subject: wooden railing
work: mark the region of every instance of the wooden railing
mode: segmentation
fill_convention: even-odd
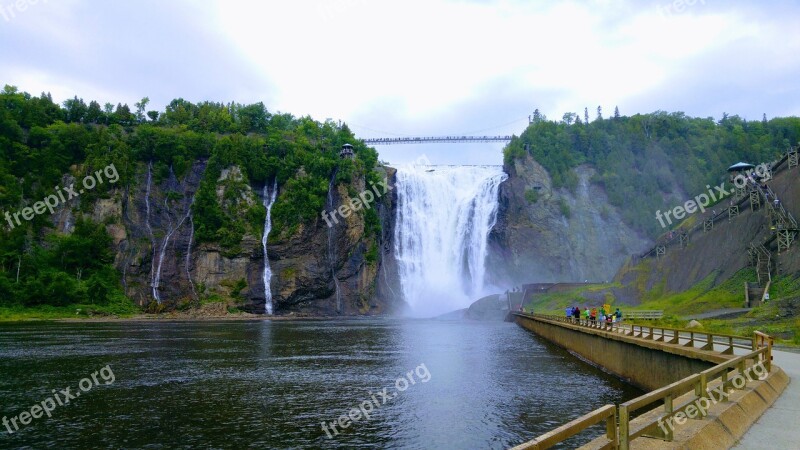
[[[760,363],[768,375],[771,371],[773,337],[756,331],[753,338],[659,327],[633,326],[603,326],[558,316],[534,314],[521,315],[592,328],[603,328],[639,338],[664,341],[668,343],[679,343],[680,339],[688,340],[683,346],[693,346],[697,340],[707,344],[700,349],[711,350],[721,340],[726,347],[722,354],[733,354],[733,348],[746,348],[752,352],[735,358],[619,405],[618,414],[613,405],[606,405],[535,439],[513,448],[512,450],[549,448],[570,438],[603,420],[607,421],[606,443],[598,448],[629,450],[631,441],[639,437],[646,436],[671,441],[674,436],[672,426],[662,427],[663,422],[673,420],[678,413],[684,413],[690,406],[701,404],[705,401],[709,406],[709,385],[718,381],[725,393],[731,388],[742,389],[753,379],[745,372]],[[642,417],[632,420],[630,414],[649,407]],[[664,415],[654,416],[648,412],[655,411],[663,404]],[[619,416],[619,428],[611,431],[612,423]],[[694,393],[689,399],[681,398],[690,393]],[[742,380],[738,385],[735,380]]]
[[[693,404],[697,413],[697,407],[703,403],[702,399],[708,399],[710,395],[708,385],[719,379],[725,392],[731,388],[744,389],[751,379],[746,373],[748,362],[752,360],[754,365],[763,360],[765,370],[770,367],[771,347],[764,347],[745,355],[738,357],[654,391],[619,405],[619,449],[628,450],[632,440],[642,436],[656,437],[668,441],[673,441],[673,427],[670,423],[678,413],[683,413]],[[635,411],[650,407],[649,411],[655,411],[663,402],[664,414],[654,418],[631,420],[630,415]],[[689,399],[684,398],[679,405],[675,403],[680,397],[693,393]],[[733,379],[742,379],[741,385],[730,381],[733,370]],[[711,403],[706,400],[706,407]]]
[[[636,311],[623,311],[623,318],[636,319],[646,319],[651,320],[662,319],[664,314],[663,310],[640,310]]]
[[[541,450],[550,448],[579,433],[592,426],[605,420],[606,422],[606,438],[608,441],[607,445],[600,448],[605,449],[617,449],[619,444],[617,433],[617,411],[615,405],[609,404],[553,430],[532,440],[512,448],[511,450]]]
[[[587,320],[582,317],[580,320],[558,316],[533,313],[523,315],[575,325],[609,331],[628,336],[661,342],[681,345],[711,351],[718,351],[722,354],[732,355],[735,348],[750,350],[755,348],[754,338],[750,337],[666,327],[628,324],[617,322],[611,323]],[[721,346],[723,350],[717,350],[717,346]]]

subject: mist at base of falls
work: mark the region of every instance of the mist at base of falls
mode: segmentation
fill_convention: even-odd
[[[398,200],[394,242],[400,283],[404,299],[409,304],[411,316],[430,317],[466,307],[482,296],[499,292],[498,288],[487,286],[485,280],[488,235],[495,223],[498,207],[498,187],[507,177],[500,166],[432,166],[411,165],[398,168],[395,188]]]

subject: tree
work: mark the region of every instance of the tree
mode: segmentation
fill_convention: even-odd
[[[618,106],[615,106],[614,115],[614,119],[617,120],[621,118],[619,111]]]
[[[64,103],[64,107],[66,111],[66,122],[82,122],[87,114],[88,108],[82,99],[78,99],[76,95],[73,99],[67,100]]]
[[[156,122],[158,120],[159,112],[154,110],[146,112],[148,117],[149,117],[152,122]]]
[[[144,122],[145,118],[145,114],[144,113],[147,106],[150,101],[148,97],[144,97],[140,102],[135,103],[136,111],[136,119],[139,123]]]
[[[585,107],[584,114],[584,122],[588,127],[589,122],[589,118],[588,107]]]
[[[598,120],[602,120],[602,108],[603,107],[599,106],[597,108],[597,118]]]
[[[565,124],[569,126],[570,125],[574,122],[577,115],[577,114],[570,112],[568,112],[563,115],[562,119]]]
[[[104,115],[99,103],[94,100],[90,102],[85,118],[86,122],[94,124],[103,123]]]

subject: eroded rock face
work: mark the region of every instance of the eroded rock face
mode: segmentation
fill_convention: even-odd
[[[579,281],[602,282],[610,280],[629,255],[643,251],[648,245],[648,241],[623,223],[617,209],[609,204],[602,188],[590,182],[595,170],[587,166],[581,166],[575,169],[579,182],[574,194],[566,189],[554,189],[549,175],[546,170],[529,156],[504,167],[510,178],[500,186],[498,220],[490,236],[490,255],[487,267],[495,284],[508,285],[532,282],[556,282]]]
[[[171,171],[167,179],[157,180],[151,166],[140,164],[132,187],[113,192],[110,198],[97,200],[87,215],[97,222],[105,223],[116,249],[115,265],[120,272],[126,294],[141,306],[162,303],[164,310],[213,298],[251,313],[264,313],[265,295],[263,279],[264,261],[261,235],[253,231],[247,231],[239,244],[232,248],[223,248],[217,243],[197,243],[194,239],[194,223],[191,211],[192,202],[206,168],[206,161],[197,161],[180,180]],[[291,235],[271,235],[268,250],[273,277],[270,286],[276,314],[355,315],[388,313],[402,309],[402,301],[390,295],[381,295],[378,282],[385,258],[391,258],[392,215],[393,195],[390,191],[369,205],[377,210],[383,229],[379,236],[365,236],[364,208],[328,227],[321,217],[315,221],[298,226]],[[262,202],[260,188],[247,185],[240,169],[234,166],[224,169],[219,177],[216,194],[219,199],[247,206]],[[331,195],[333,209],[350,202],[352,191],[359,193],[367,188],[363,179],[357,179],[350,188],[340,184]],[[60,232],[72,232],[78,205],[69,205],[55,216],[55,225]],[[235,184],[238,194],[234,200],[224,192]],[[387,178],[393,186],[394,169],[385,168]],[[390,277],[383,273],[384,285]]]

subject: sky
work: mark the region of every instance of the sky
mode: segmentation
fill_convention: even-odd
[[[346,122],[359,137],[520,134],[534,108],[553,119],[588,108],[593,119],[599,105],[608,116],[617,106],[623,116],[656,111],[681,111],[691,116],[720,118],[724,112],[750,118],[800,115],[800,37],[800,1],[650,0],[539,1],[531,0],[294,0],[290,1],[212,0],[130,1],[102,0],[0,0],[0,81],[36,95],[48,91],[59,103],[76,95],[86,101],[134,104],[147,95],[151,109],[162,110],[172,99],[248,103],[263,101],[270,111]],[[382,160],[400,165],[424,156],[434,164],[501,164],[502,144],[377,146]]]

